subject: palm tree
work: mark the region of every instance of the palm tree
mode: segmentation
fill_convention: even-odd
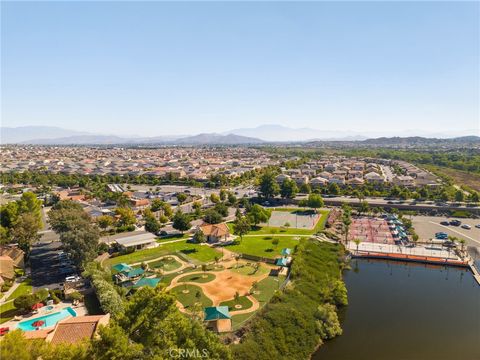
[[[353,240],[356,245],[356,252],[358,256],[358,251],[359,245],[361,242],[361,240],[357,238]]]
[[[463,258],[465,254],[464,250],[466,241],[464,240],[466,239],[461,238],[463,239],[459,239],[459,243],[461,244],[461,254],[462,258]]]

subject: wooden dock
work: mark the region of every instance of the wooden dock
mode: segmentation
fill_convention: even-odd
[[[473,260],[471,258],[468,262],[468,265],[470,269],[471,270],[474,277],[478,284],[480,285],[480,273],[475,264]]]
[[[390,260],[411,262],[441,265],[460,267],[469,268],[472,272],[474,278],[480,286],[480,272],[477,268],[474,262],[470,257],[468,260],[457,260],[435,257],[424,256],[396,253],[370,252],[360,251],[358,252],[352,252],[351,254],[352,258],[366,258],[375,259]]]

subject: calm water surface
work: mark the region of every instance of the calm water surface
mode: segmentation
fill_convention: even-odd
[[[418,264],[407,264],[396,262],[364,260],[352,260],[352,270],[345,273],[344,278],[348,289],[349,305],[340,314],[343,331],[343,335],[324,344],[312,358],[316,360],[439,360],[480,360],[480,287],[467,270],[458,268],[448,268]]]

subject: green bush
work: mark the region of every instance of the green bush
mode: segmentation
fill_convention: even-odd
[[[291,279],[294,286],[288,286],[283,293],[277,293],[252,321],[242,342],[232,348],[235,359],[303,359],[310,358],[311,353],[325,340],[341,334],[341,329],[336,310],[338,306],[343,306],[347,304],[346,288],[341,278],[341,271],[344,265],[340,260],[343,256],[343,248],[339,245],[303,239],[297,247],[291,270]]]

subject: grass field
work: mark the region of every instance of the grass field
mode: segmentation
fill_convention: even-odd
[[[252,312],[250,313],[235,315],[232,316],[232,329],[235,331],[242,327],[248,320],[254,316],[257,312]]]
[[[17,310],[15,307],[12,300],[0,306],[0,324],[10,320],[21,311]]]
[[[257,270],[251,265],[244,265],[240,263],[238,268],[234,266],[228,270],[230,270],[230,271],[249,276],[250,275],[254,275],[256,276],[265,274],[270,272],[270,268],[261,264],[262,263],[257,263],[260,265]]]
[[[229,311],[242,310],[248,309],[253,306],[253,303],[245,296],[240,296],[237,301],[233,299],[229,301],[226,301],[219,304],[222,306],[227,306],[229,307]],[[238,304],[242,306],[242,307],[238,309],[234,306]]]
[[[476,191],[480,191],[480,174],[468,172],[450,168],[445,167],[433,166],[431,165],[426,167],[438,173],[442,173],[453,179],[456,184],[461,185],[465,185],[475,190]]]
[[[234,252],[258,256],[268,258],[274,258],[280,255],[281,250],[284,248],[289,248],[293,249],[300,241],[294,236],[289,236],[275,237],[274,235],[258,236],[250,236],[246,235],[241,242],[234,244],[225,246],[226,249]],[[271,241],[275,238],[279,240],[278,245],[273,245]]]
[[[176,296],[179,302],[186,308],[190,307],[199,301],[203,307],[212,306],[212,302],[209,298],[205,296],[201,288],[197,286],[188,284],[189,285],[180,285],[175,287],[171,290]],[[200,293],[200,298],[196,297],[197,292]],[[185,289],[189,291],[188,293],[182,293]]]
[[[12,300],[22,295],[27,294],[31,294],[32,292],[31,280],[32,279],[28,278],[22,282],[13,292],[7,299],[8,302],[8,300]]]
[[[209,262],[214,260],[216,256],[221,257],[221,253],[218,251],[206,245],[193,244],[186,241],[180,241],[174,243],[162,244],[156,248],[136,251],[132,253],[108,259],[105,261],[105,265],[110,267],[119,263],[134,263],[146,261],[165,255],[179,252],[198,262]]]
[[[326,221],[327,220],[329,211],[327,210],[321,210],[317,211],[322,215],[313,229],[301,229],[293,227],[284,228],[280,227],[264,226],[258,226],[249,231],[248,235],[277,234],[307,235],[311,235],[316,233],[324,229]],[[303,211],[306,209],[286,208],[277,208],[273,211],[285,211],[292,212],[299,211]],[[228,223],[229,228],[233,233],[233,223]],[[292,226],[295,224],[291,224]]]
[[[216,277],[215,275],[210,273],[201,274],[195,273],[197,274],[192,274],[181,277],[178,281],[179,282],[189,282],[206,283],[214,280]]]
[[[172,258],[168,259],[167,260],[167,257],[160,260],[153,262],[148,263],[148,266],[153,269],[154,268],[160,268],[164,271],[172,271],[181,267],[181,263],[176,260]]]
[[[285,276],[279,276],[277,277],[273,276],[269,276],[259,282],[256,289],[259,293],[258,294],[254,293],[253,296],[259,301],[261,306],[262,306],[270,300],[275,292],[279,289],[279,286],[285,281]]]

